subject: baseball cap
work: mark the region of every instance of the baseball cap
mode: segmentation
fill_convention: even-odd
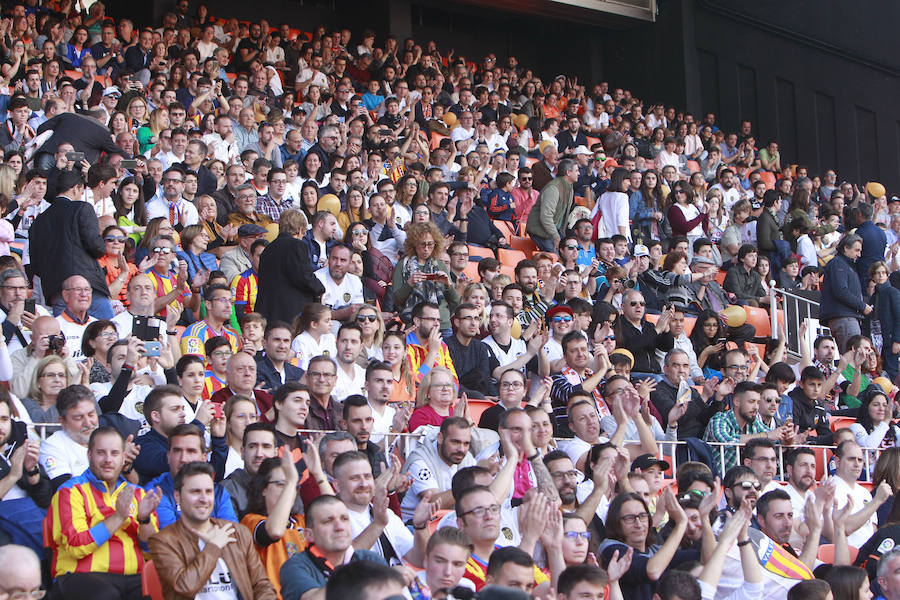
[[[607,158],[605,162],[603,164],[603,168],[616,167],[616,168],[620,166],[616,159],[612,158]]]
[[[647,246],[640,244],[634,246],[634,250],[633,255],[635,257],[645,256],[649,256],[649,251]]]
[[[634,460],[631,465],[631,471],[638,469],[645,470],[655,465],[660,467],[664,471],[668,470],[670,467],[669,463],[656,457],[652,454],[644,454]]]
[[[594,154],[584,145],[580,145],[574,148],[573,155],[582,155],[591,156]]]
[[[117,87],[111,86],[105,88],[102,95],[105,97],[110,96],[121,97],[122,93]]]
[[[573,309],[567,305],[557,304],[546,311],[545,315],[547,320],[549,321],[558,314],[567,314],[574,317]]]
[[[238,237],[247,237],[261,235],[267,233],[267,229],[261,226],[254,224],[244,224],[239,227],[238,232]]]

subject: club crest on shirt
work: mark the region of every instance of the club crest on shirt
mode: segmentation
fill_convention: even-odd
[[[349,303],[350,299],[351,299],[351,295],[348,291],[343,294],[343,298],[344,302]]]
[[[511,541],[513,540],[513,534],[512,530],[508,527],[505,527],[501,528],[501,533],[504,537],[506,540]]]
[[[134,404],[134,408],[137,413],[143,415],[143,409],[144,403],[143,401],[139,401]]]

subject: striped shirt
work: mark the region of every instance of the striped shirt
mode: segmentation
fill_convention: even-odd
[[[419,341],[415,330],[407,335],[407,353],[410,363],[411,370],[417,383],[421,382],[426,375],[430,372],[432,366],[423,364],[428,354],[428,350],[427,345],[422,345]],[[440,366],[449,369],[453,375],[454,381],[458,386],[458,377],[451,357],[447,345],[442,341],[435,366]]]
[[[234,295],[234,303],[239,312],[243,312],[248,314],[253,312],[258,292],[258,279],[257,275],[252,269],[248,269],[233,279],[231,283],[231,288]]]
[[[138,537],[139,524],[137,520],[138,504],[146,493],[135,485],[131,513],[121,527],[111,534],[103,522],[116,512],[116,499],[120,491],[129,483],[120,476],[115,489],[111,489],[88,469],[82,474],[67,480],[53,496],[50,509],[44,523],[45,542],[52,550],[51,570],[54,577],[76,572],[80,573],[95,572],[130,575],[139,574],[145,564]],[[158,520],[154,512],[150,518],[154,527],[158,530]]]
[[[222,336],[226,337],[230,344],[232,352],[238,352],[241,347],[241,340],[238,334],[227,325],[223,325],[222,330],[216,330],[205,320],[194,323],[183,332],[181,339],[181,349],[182,355],[193,355],[205,357],[205,350],[204,345],[206,341],[213,337]]]
[[[208,400],[217,392],[227,386],[227,381],[216,376],[211,370],[207,370],[206,375],[202,397],[204,400]]]
[[[154,268],[145,273],[150,279],[158,298],[162,298],[171,292],[175,288],[177,281],[177,274],[173,272],[169,272],[164,276],[159,274]],[[176,307],[178,303],[185,304],[185,300],[191,295],[190,289],[186,287],[184,291],[174,300],[168,306]],[[167,314],[167,310],[164,306],[159,312],[159,316],[164,318]]]

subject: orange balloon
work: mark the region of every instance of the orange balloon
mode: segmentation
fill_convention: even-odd
[[[444,122],[447,126],[452,127],[457,123],[457,117],[455,113],[449,111],[444,114],[442,118]]]

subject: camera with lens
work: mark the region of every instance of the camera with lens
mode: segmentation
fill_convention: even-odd
[[[621,285],[627,289],[632,289],[636,287],[636,282],[630,279],[624,278],[620,278],[613,281]]]
[[[66,344],[66,341],[64,337],[56,335],[52,335],[48,337],[48,346],[47,350],[48,354],[55,354],[59,355]]]

